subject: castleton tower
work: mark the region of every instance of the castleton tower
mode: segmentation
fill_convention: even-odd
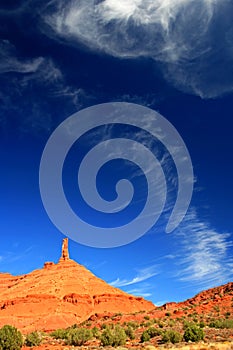
[[[69,260],[68,242],[68,238],[64,238],[66,239],[63,239],[62,247],[62,251],[61,256],[59,262],[61,262]]]

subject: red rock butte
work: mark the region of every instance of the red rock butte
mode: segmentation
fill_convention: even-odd
[[[0,327],[6,324],[13,325],[25,333],[34,330],[39,330],[50,331],[59,328],[63,328],[80,323],[97,313],[109,312],[114,313],[131,313],[145,310],[149,311],[155,308],[153,303],[140,297],[136,297],[125,292],[108,284],[83,266],[69,258],[68,245],[68,239],[63,239],[62,253],[58,263],[46,262],[42,269],[35,270],[28,274],[18,276],[14,276],[8,273],[0,273]]]

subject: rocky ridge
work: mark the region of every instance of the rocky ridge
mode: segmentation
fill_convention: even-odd
[[[18,276],[14,276],[8,273],[0,273],[0,327],[5,324],[10,324],[15,326],[25,332],[36,330],[50,331],[59,328],[67,327],[75,323],[79,323],[89,318],[92,314],[107,312],[120,312],[125,313],[138,312],[143,310],[149,311],[155,308],[153,303],[142,298],[127,294],[121,290],[111,286],[80,264],[69,258],[68,245],[68,239],[63,240],[61,257],[58,263],[46,262],[42,269],[35,270],[28,274]]]

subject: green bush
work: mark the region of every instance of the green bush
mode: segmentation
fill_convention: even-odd
[[[163,343],[167,343],[169,342],[173,344],[181,342],[182,338],[182,336],[179,332],[172,330],[166,330],[162,335],[162,341]]]
[[[107,328],[109,326],[107,324],[103,323],[102,322],[101,327],[102,330]]]
[[[86,328],[77,328],[75,329],[70,329],[67,334],[66,343],[69,345],[80,346],[84,344],[93,337],[91,330]]]
[[[65,329],[58,329],[50,333],[51,336],[56,339],[67,339],[67,335],[69,330]]]
[[[158,329],[154,327],[151,327],[147,329],[147,331],[151,338],[155,337],[156,336],[161,335],[161,330]]]
[[[125,330],[125,332],[128,338],[131,340],[135,339],[135,336],[134,331],[132,327],[128,326]]]
[[[80,327],[81,326],[87,325],[87,320],[85,321],[80,324],[79,325],[75,323],[66,329],[75,329]]]
[[[124,328],[118,325],[117,325],[112,329],[111,329],[108,327],[103,331],[100,337],[101,343],[104,346],[120,346],[125,344],[127,337]]]
[[[144,342],[149,341],[151,337],[150,336],[148,332],[147,331],[146,329],[142,334],[140,340],[140,342]]]
[[[216,320],[212,320],[209,324],[209,327],[221,329],[225,329],[223,328],[229,329],[233,328],[233,319],[220,319]]]
[[[152,338],[156,336],[157,336],[161,335],[161,331],[158,329],[154,327],[151,327],[149,328],[142,333],[140,341],[143,342],[148,341]]]
[[[174,319],[171,319],[171,321],[170,319],[168,323],[169,327],[171,327],[171,328],[175,326],[176,322]]]
[[[150,321],[145,321],[144,323],[144,327],[149,327],[153,325],[154,323],[154,321],[152,320],[148,320]]]
[[[109,327],[105,327],[105,328],[100,336],[101,344],[104,346],[112,345],[113,341],[113,335],[112,331]]]
[[[93,337],[98,338],[99,338],[100,334],[100,333],[99,329],[95,326],[91,329]]]
[[[190,341],[192,342],[196,342],[204,339],[204,333],[203,329],[198,326],[194,324],[187,324],[185,326],[185,330],[184,335],[183,337],[186,342]]]
[[[23,338],[21,333],[15,327],[8,325],[4,325],[0,330],[0,350],[19,350],[22,348],[23,344]]]
[[[35,331],[36,332],[33,332],[27,335],[25,341],[25,345],[30,347],[34,346],[38,346],[40,345],[42,341],[42,337],[40,333]]]
[[[134,330],[138,328],[139,326],[139,324],[137,322],[133,321],[129,321],[128,323],[127,321],[127,326],[130,327],[132,327]]]
[[[205,327],[205,323],[202,319],[199,324],[200,329],[201,328],[204,328]]]

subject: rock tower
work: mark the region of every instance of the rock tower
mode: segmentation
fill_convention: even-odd
[[[66,328],[74,324],[79,324],[96,315],[106,313],[122,313],[127,314],[146,310],[151,312],[155,307],[153,303],[140,297],[131,295],[110,285],[96,276],[84,266],[69,258],[68,245],[68,239],[64,238],[59,263],[49,262],[44,263],[44,268],[35,270],[25,275],[15,276],[4,273],[0,274],[0,328],[6,324],[10,324],[21,330],[22,332],[27,333],[37,330],[41,330],[49,332],[59,328]]]
[[[62,250],[61,256],[59,262],[60,260],[60,262],[69,260],[68,242],[68,238],[64,238],[66,239],[63,239]]]

